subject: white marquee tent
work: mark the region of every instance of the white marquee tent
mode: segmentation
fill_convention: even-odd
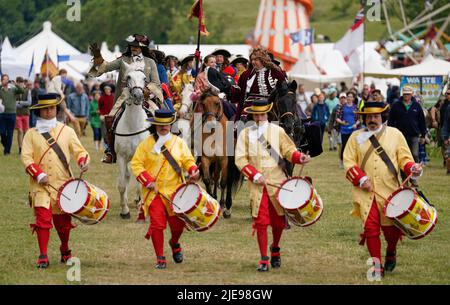
[[[47,50],[50,58],[56,66],[57,64],[57,54],[62,55],[81,56],[82,53],[53,32],[49,20],[43,23],[43,30],[39,33],[24,43],[13,50],[15,58],[17,64],[22,65],[31,66],[32,59],[34,55],[34,64],[33,73],[40,73],[40,69]],[[59,67],[67,70],[69,75],[70,76],[77,80],[84,79],[83,73],[88,69],[90,63],[83,60],[72,60],[68,62],[60,62]],[[28,69],[26,75],[28,77]]]

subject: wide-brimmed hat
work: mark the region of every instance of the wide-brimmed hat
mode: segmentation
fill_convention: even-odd
[[[173,124],[176,120],[176,113],[168,109],[156,109],[154,117],[148,119],[149,123],[150,121],[152,125],[169,125]]]
[[[150,43],[149,38],[145,35],[138,34],[134,34],[127,37],[126,40],[129,46],[142,47],[148,47]]]
[[[224,49],[215,49],[214,52],[211,53],[211,55],[222,55],[227,58],[230,58],[231,57],[231,53],[228,51]]]
[[[48,93],[50,94],[46,94],[38,95],[38,103],[34,105],[29,108],[30,110],[47,108],[50,107],[59,105],[61,102],[60,95],[55,93]]]
[[[363,111],[358,111],[355,113],[360,114],[366,115],[369,114],[380,114],[387,110],[389,106],[389,105],[382,102],[366,102],[363,107],[362,110]]]
[[[195,56],[194,54],[190,54],[184,57],[180,60],[180,66],[182,66],[192,60],[194,60]]]
[[[254,100],[251,106],[244,109],[244,111],[250,114],[262,114],[270,112],[273,106],[273,103],[267,100]]]
[[[280,66],[281,62],[276,59],[275,60],[274,54],[269,52],[268,54],[271,60],[275,65]]]
[[[413,94],[414,92],[413,88],[409,86],[404,86],[402,90],[402,94]]]
[[[238,54],[234,55],[232,55],[229,60],[230,62],[230,64],[235,64],[239,63],[248,64],[249,60],[242,55]]]

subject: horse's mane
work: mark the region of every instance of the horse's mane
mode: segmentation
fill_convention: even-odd
[[[202,101],[207,98],[212,96],[217,97],[218,97],[218,94],[214,91],[211,89],[207,89],[207,90],[203,92],[199,99],[201,101]]]

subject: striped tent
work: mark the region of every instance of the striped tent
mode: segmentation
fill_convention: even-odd
[[[312,0],[261,0],[256,25],[251,42],[248,42],[254,46],[259,45],[267,48],[277,59],[281,61],[285,70],[289,70],[296,62],[301,54],[304,52],[312,54],[313,52],[311,45],[305,47],[299,43],[293,43],[290,34],[298,32],[304,29],[310,29],[310,18],[313,8]]]

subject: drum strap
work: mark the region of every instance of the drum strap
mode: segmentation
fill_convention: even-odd
[[[181,176],[182,178],[182,171],[180,167],[165,145],[164,144],[161,148],[161,151],[163,155],[168,162],[180,178]],[[158,136],[155,132],[153,135],[155,139],[155,142],[157,142],[159,137]]]
[[[42,134],[42,135],[45,139],[47,143],[54,151],[71,177],[73,177],[72,173],[70,169],[69,164],[64,153],[61,148],[53,137],[47,132],[43,133]]]
[[[389,157],[383,148],[380,144],[378,140],[375,136],[376,135],[372,135],[369,139],[370,140],[375,152],[376,152],[387,166],[390,172],[393,174],[397,181],[397,183],[399,183],[398,178],[398,173],[394,165]]]
[[[276,161],[278,161],[278,166],[282,169],[286,176],[287,177],[289,177],[286,167],[286,160],[279,155],[278,153],[265,138],[263,134],[258,138],[258,140],[266,150],[268,150],[272,158]]]

